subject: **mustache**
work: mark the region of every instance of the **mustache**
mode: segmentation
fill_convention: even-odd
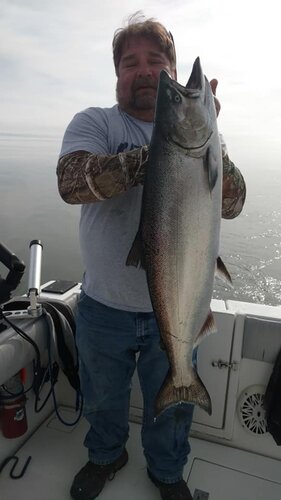
[[[152,88],[156,90],[158,86],[158,82],[155,82],[152,78],[148,77],[139,77],[134,83],[132,87],[132,90],[135,91],[139,89],[139,88],[146,87]]]

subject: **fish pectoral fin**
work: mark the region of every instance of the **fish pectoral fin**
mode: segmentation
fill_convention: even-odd
[[[226,283],[233,288],[233,285],[231,277],[225,265],[220,257],[217,258],[217,259],[215,275]]]
[[[194,343],[193,348],[197,347],[205,337],[212,333],[216,333],[218,331],[217,330],[213,314],[211,310],[210,310],[208,315],[199,333],[196,338]]]
[[[186,386],[175,387],[172,378],[170,370],[157,396],[155,403],[155,415],[157,417],[164,411],[172,406],[184,403],[196,404],[203,409],[211,416],[212,410],[211,400],[208,391],[194,368],[192,368],[192,381],[190,385]]]
[[[142,248],[142,244],[141,233],[140,229],[139,229],[134,240],[131,248],[129,252],[128,256],[126,260],[126,265],[129,266],[134,266],[138,268],[138,267],[143,269],[145,268],[144,264]]]
[[[210,193],[211,193],[215,186],[218,178],[218,166],[216,158],[214,156],[211,146],[207,149],[203,162],[204,160],[204,166],[207,173]]]

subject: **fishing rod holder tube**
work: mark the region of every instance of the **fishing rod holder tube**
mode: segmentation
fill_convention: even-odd
[[[42,305],[37,303],[37,297],[40,293],[41,289],[41,274],[42,254],[43,246],[40,240],[32,240],[29,245],[30,249],[29,271],[28,282],[28,296],[30,300],[30,305],[27,310],[29,315],[36,317],[40,316],[42,313]]]
[[[29,263],[29,272],[28,279],[27,296],[29,300],[29,306],[22,310],[15,310],[12,307],[12,311],[6,309],[3,314],[11,319],[25,319],[29,316],[36,317],[36,318],[41,316],[43,312],[42,305],[37,301],[41,291],[41,274],[42,254],[43,246],[41,240],[32,240],[29,246],[30,250]],[[7,288],[8,279],[11,273],[11,271],[5,280],[0,280],[0,304],[3,302],[7,302],[10,298],[10,290],[14,288]],[[9,257],[7,249],[2,250],[2,246],[0,244],[0,260],[8,265],[8,257]],[[24,271],[24,264],[19,261],[13,254],[10,254],[13,256],[13,260],[17,259],[16,262],[20,263]]]

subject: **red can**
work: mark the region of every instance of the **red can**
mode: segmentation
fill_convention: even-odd
[[[7,382],[0,387],[0,416],[2,432],[5,438],[15,438],[21,436],[26,432],[27,428],[26,405],[26,397],[24,393],[24,387],[21,378],[21,373],[19,372],[8,380]]]
[[[24,394],[16,399],[9,401],[2,402],[1,415],[1,424],[3,436],[7,438],[15,438],[20,436],[24,434],[27,430],[27,423],[25,403],[26,403],[26,399]]]

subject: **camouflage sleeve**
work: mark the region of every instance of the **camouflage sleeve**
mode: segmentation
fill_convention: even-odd
[[[246,187],[244,179],[240,171],[229,158],[228,154],[223,152],[223,186],[222,213],[222,217],[226,219],[230,219],[234,218],[238,216],[242,210],[245,201],[246,195]]]
[[[65,202],[72,204],[80,204],[91,203],[109,198],[143,182],[148,155],[148,146],[144,146],[131,151],[114,155],[100,155],[91,153],[84,151],[77,151],[63,156],[59,161],[57,167],[58,188],[61,196]]]
[[[82,204],[100,201],[121,193],[128,189],[144,182],[145,170],[147,162],[149,147],[144,145],[143,147],[127,152],[114,155],[99,155],[83,151],[77,151],[63,156],[59,161],[57,167],[58,188],[61,196],[64,201],[71,204]],[[229,158],[227,154],[223,154],[223,188],[222,217],[226,219],[232,219],[239,215],[243,207],[246,194],[246,186],[242,175],[238,169]]]

